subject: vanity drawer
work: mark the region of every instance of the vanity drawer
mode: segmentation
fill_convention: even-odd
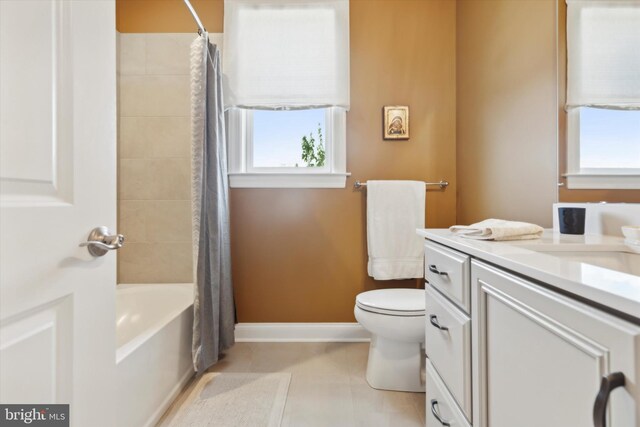
[[[425,351],[451,393],[468,418],[471,419],[471,354],[470,350],[471,340],[471,319],[436,290],[432,286],[428,285],[425,290],[426,302],[425,318],[426,322]]]
[[[427,241],[425,245],[425,277],[427,281],[440,291],[466,312],[470,314],[470,257],[462,253],[452,250],[433,242]]]
[[[426,366],[426,427],[433,427],[448,426],[455,427],[470,427],[470,425],[450,394],[429,359],[427,359]]]

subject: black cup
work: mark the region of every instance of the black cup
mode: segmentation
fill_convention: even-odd
[[[585,208],[569,207],[558,207],[560,233],[564,234],[583,235],[585,227],[585,216],[586,210]]]

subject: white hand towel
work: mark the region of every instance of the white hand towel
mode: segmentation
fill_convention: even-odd
[[[527,240],[540,238],[543,232],[543,228],[537,225],[524,222],[509,221],[497,219],[489,219],[467,226],[462,226],[458,225],[450,227],[450,231],[462,237],[479,240],[494,240],[498,241],[519,240]]]
[[[420,278],[424,276],[423,263],[423,239],[416,234],[416,228],[424,228],[425,220],[425,183],[417,181],[367,181],[367,235],[369,260],[368,265],[368,275],[377,280],[385,280],[415,278]]]

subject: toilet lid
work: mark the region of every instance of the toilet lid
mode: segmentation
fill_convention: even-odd
[[[425,311],[425,291],[421,289],[412,289],[400,288],[398,289],[385,289],[369,291],[357,295],[356,300],[356,305],[364,310],[384,314],[403,316],[415,316],[424,315]]]

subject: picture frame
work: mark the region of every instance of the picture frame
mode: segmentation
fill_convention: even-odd
[[[383,106],[383,140],[409,140],[409,106],[399,106]]]

